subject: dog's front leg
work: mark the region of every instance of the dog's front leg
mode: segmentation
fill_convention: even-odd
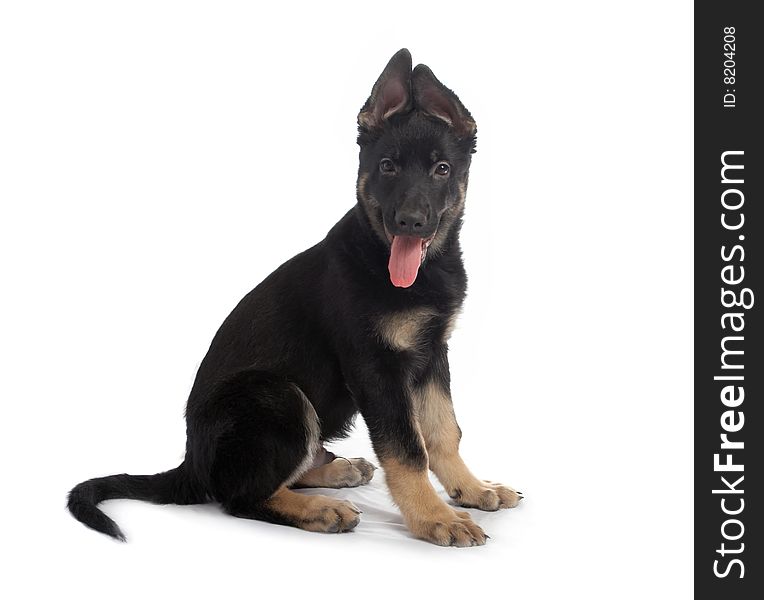
[[[466,546],[484,545],[486,538],[484,532],[471,518],[467,512],[455,510],[443,501],[433,488],[428,476],[428,458],[421,431],[416,421],[412,407],[411,395],[403,378],[389,372],[384,374],[367,366],[357,379],[354,394],[368,427],[373,446],[385,473],[386,480],[394,501],[400,509],[408,527],[415,536],[439,545]]]
[[[429,458],[429,466],[443,485],[450,496],[461,506],[491,511],[515,507],[521,498],[521,494],[507,486],[478,479],[466,466],[459,452],[461,433],[454,414],[450,391],[450,378],[446,346],[436,349],[429,368],[421,383],[414,388],[412,392],[414,407]]]

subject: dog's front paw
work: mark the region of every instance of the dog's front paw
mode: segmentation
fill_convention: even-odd
[[[465,487],[454,489],[450,494],[457,504],[464,507],[475,508],[486,511],[494,511],[505,508],[513,508],[517,506],[519,502],[523,497],[521,493],[501,484],[485,481],[481,482],[477,480]]]
[[[487,537],[481,528],[473,521],[468,512],[452,510],[437,517],[425,519],[409,523],[409,528],[415,536],[435,544],[443,546],[468,547],[484,545]]]

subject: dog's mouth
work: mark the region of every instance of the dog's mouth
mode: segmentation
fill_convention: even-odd
[[[391,281],[394,286],[404,288],[410,287],[415,281],[420,267],[424,261],[429,247],[435,237],[435,233],[426,238],[411,236],[393,236],[386,231],[390,244],[390,256],[388,266]]]

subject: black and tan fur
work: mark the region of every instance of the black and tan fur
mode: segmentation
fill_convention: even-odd
[[[358,411],[363,415],[391,493],[413,535],[437,544],[467,546],[484,544],[486,536],[467,514],[442,501],[428,480],[428,468],[435,473],[457,505],[489,510],[516,506],[521,496],[509,487],[478,480],[459,457],[460,434],[451,399],[447,341],[467,290],[459,236],[476,129],[474,120],[458,98],[422,64],[412,70],[410,53],[404,49],[393,55],[358,117],[360,156],[356,205],[334,226],[323,241],[283,264],[241,300],[219,329],[199,369],[187,406],[187,440],[185,460],[176,469],[150,476],[113,475],[82,482],[69,493],[69,509],[76,518],[96,530],[124,540],[119,527],[96,506],[103,499],[132,498],[159,503],[189,504],[216,501],[231,515],[291,525],[312,531],[342,532],[357,526],[360,512],[348,501],[294,492],[299,487],[351,487],[369,482],[374,468],[364,459],[337,458],[323,450],[324,443],[347,434]],[[415,258],[419,268],[406,275]]]

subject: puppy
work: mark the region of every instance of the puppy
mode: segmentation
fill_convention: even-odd
[[[284,263],[241,300],[219,329],[199,369],[186,407],[187,437],[185,460],[177,468],[151,476],[114,475],[82,482],[69,493],[68,507],[75,518],[94,529],[124,541],[120,528],[96,506],[105,499],[124,498],[175,504],[218,502],[228,514],[324,532],[348,532],[359,523],[359,511],[348,501],[293,492],[294,487],[350,487],[368,483],[375,469],[367,460],[338,458],[324,449],[323,443],[346,436],[358,411],[362,414],[394,500],[413,535],[439,545],[470,546],[485,544],[486,535],[466,512],[453,509],[437,495],[427,475],[431,469],[457,505],[491,511],[516,506],[522,496],[514,489],[475,478],[459,456],[460,432],[451,402],[447,340],[465,296],[466,280],[459,240],[471,159],[475,149],[476,123],[454,93],[439,82],[425,64],[412,69],[411,53],[402,48],[387,64],[358,116],[360,155],[356,203],[318,244]]]

